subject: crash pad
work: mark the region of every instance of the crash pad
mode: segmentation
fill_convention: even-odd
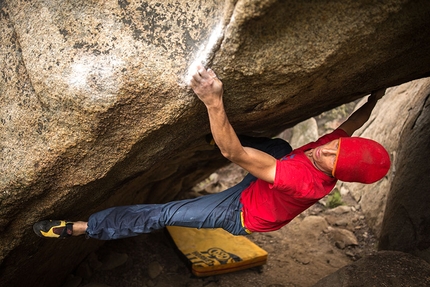
[[[267,252],[255,244],[244,236],[236,236],[231,234],[220,228],[214,229],[200,229],[183,227],[169,226],[167,230],[180,253],[187,263],[194,275],[200,277],[209,276],[237,271],[262,265],[267,262]]]

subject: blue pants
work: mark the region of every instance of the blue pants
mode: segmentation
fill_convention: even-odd
[[[142,204],[114,207],[106,209],[91,215],[88,222],[87,235],[92,238],[103,240],[117,239],[130,237],[160,229],[166,226],[178,226],[200,228],[221,228],[235,235],[244,235],[248,234],[242,225],[240,216],[242,208],[240,201],[240,197],[243,190],[247,188],[256,178],[249,173],[240,183],[220,193],[202,196],[196,198],[170,202],[163,204]],[[292,148],[287,142],[281,139],[255,138],[244,136],[240,136],[242,145],[256,148],[266,152],[277,158],[279,158],[291,152]]]

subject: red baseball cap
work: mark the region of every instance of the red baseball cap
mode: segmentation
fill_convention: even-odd
[[[348,182],[373,183],[379,180],[385,176],[390,168],[390,158],[388,153],[382,145],[373,140],[357,137],[345,137],[343,138],[339,138],[339,143],[337,155],[332,174],[336,178],[343,181]]]

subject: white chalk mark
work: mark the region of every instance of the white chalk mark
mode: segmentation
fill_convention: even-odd
[[[72,64],[70,73],[68,77],[68,84],[73,93],[80,93],[85,96],[85,102],[88,104],[110,104],[115,101],[119,87],[119,83],[117,77],[117,71],[125,64],[122,60],[118,59],[114,56],[100,56],[86,55],[81,57]]]
[[[214,48],[222,36],[223,31],[222,26],[223,28],[222,23],[219,23],[212,32],[210,36],[206,45],[202,45],[199,50],[196,54],[196,57],[188,69],[187,74],[185,77],[185,83],[188,85],[194,72],[196,71],[196,67],[200,64],[204,66],[206,65],[209,59],[209,57]]]

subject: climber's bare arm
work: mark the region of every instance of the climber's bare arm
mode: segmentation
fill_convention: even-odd
[[[190,82],[191,87],[199,98],[205,105],[208,112],[211,130],[213,137],[223,156],[240,166],[258,178],[270,183],[274,182],[276,167],[276,159],[270,155],[256,149],[242,146],[234,130],[229,121],[224,108],[223,101],[223,87],[222,82],[218,79],[213,71],[209,69],[207,71],[203,66],[198,66]]]
[[[369,118],[378,100],[384,96],[386,89],[385,88],[372,92],[368,99],[366,103],[352,114],[349,117],[346,121],[338,127],[343,130],[350,136],[358,129],[364,125],[364,124]]]

